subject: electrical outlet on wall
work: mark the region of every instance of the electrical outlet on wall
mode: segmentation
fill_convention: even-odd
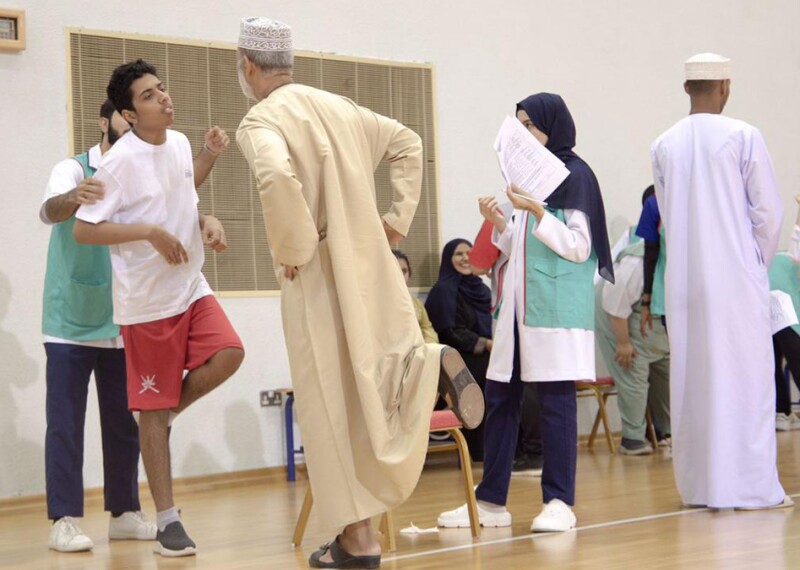
[[[260,392],[260,404],[262,407],[279,406],[282,404],[282,393],[278,391],[274,390],[266,390]]]

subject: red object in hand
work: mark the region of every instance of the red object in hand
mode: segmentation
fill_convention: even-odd
[[[469,255],[470,264],[481,269],[491,269],[499,257],[501,252],[492,243],[492,235],[494,228],[491,222],[485,220],[475,240]]]

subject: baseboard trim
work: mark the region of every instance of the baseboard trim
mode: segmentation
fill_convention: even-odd
[[[221,488],[227,488],[251,485],[260,482],[275,482],[286,479],[286,466],[277,466],[265,468],[179,478],[174,479],[173,488],[176,493],[210,491]],[[45,494],[19,497],[0,498],[0,514],[33,511],[46,511],[46,499]],[[88,503],[92,501],[101,501],[103,496],[103,487],[85,489],[84,499]],[[594,445],[606,449],[605,436],[599,432]],[[307,479],[305,464],[297,463],[297,471],[301,479]],[[149,497],[149,490],[145,481],[139,483],[141,497]],[[579,443],[584,444],[588,443],[589,434],[583,434],[578,437]],[[620,436],[620,432],[611,432],[616,441]]]
[[[286,479],[286,466],[277,466],[265,468],[179,478],[173,479],[173,489],[176,494],[191,492],[211,491],[216,489],[246,486],[262,482],[275,482]],[[0,514],[42,511],[46,512],[46,498],[44,494],[19,497],[0,498]],[[103,487],[85,489],[84,496],[85,502],[102,501],[103,497]],[[139,484],[140,494],[143,498],[149,496],[148,482],[144,481]],[[307,480],[305,465],[297,464],[298,479]]]

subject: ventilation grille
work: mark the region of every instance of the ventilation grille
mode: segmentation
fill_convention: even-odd
[[[242,93],[237,78],[235,47],[216,47],[82,31],[69,31],[73,147],[78,153],[96,144],[100,137],[97,120],[107,84],[113,69],[122,63],[141,58],[154,65],[170,93],[176,110],[174,128],[188,137],[196,154],[202,147],[204,134],[210,126],[219,125],[233,139],[229,150],[220,155],[210,176],[198,191],[200,198],[200,211],[218,217],[225,227],[229,248],[221,255],[207,249],[204,273],[214,291],[249,293],[278,290],[259,201],[248,165],[233,140],[239,123],[251,105]],[[377,112],[396,119],[418,133],[423,141],[426,162],[421,200],[409,234],[400,244],[412,263],[412,287],[430,287],[436,280],[439,254],[438,201],[432,74],[431,66],[364,61],[327,55],[297,54],[295,58],[294,81],[345,96]],[[387,164],[381,164],[375,174],[378,209],[381,213],[389,209],[392,195]]]

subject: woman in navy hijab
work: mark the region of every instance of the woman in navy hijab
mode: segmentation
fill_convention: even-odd
[[[458,350],[476,381],[483,390],[492,342],[491,292],[481,279],[473,274],[469,260],[470,242],[463,239],[454,239],[446,244],[443,250],[438,280],[428,295],[425,306],[432,324],[438,335],[440,342]],[[483,422],[474,430],[463,430],[473,461],[483,461]]]
[[[481,214],[494,225],[493,243],[508,257],[493,336],[494,344],[486,377],[485,453],[483,478],[476,491],[481,525],[493,527],[511,526],[511,517],[506,504],[520,419],[524,383],[534,383],[540,406],[540,429],[543,450],[542,491],[544,505],[541,513],[532,520],[532,532],[568,531],[577,525],[574,513],[577,448],[577,423],[576,380],[590,381],[595,379],[594,334],[594,276],[596,267],[603,278],[613,282],[613,268],[607,236],[604,208],[599,185],[590,167],[574,151],[576,132],[572,117],[561,96],[542,92],[517,103],[516,118],[543,145],[564,163],[570,174],[547,199],[547,204],[539,204],[514,185],[506,190],[514,209],[508,220],[503,216],[494,197],[480,198]],[[466,506],[440,514],[438,525],[445,527],[469,526]]]

